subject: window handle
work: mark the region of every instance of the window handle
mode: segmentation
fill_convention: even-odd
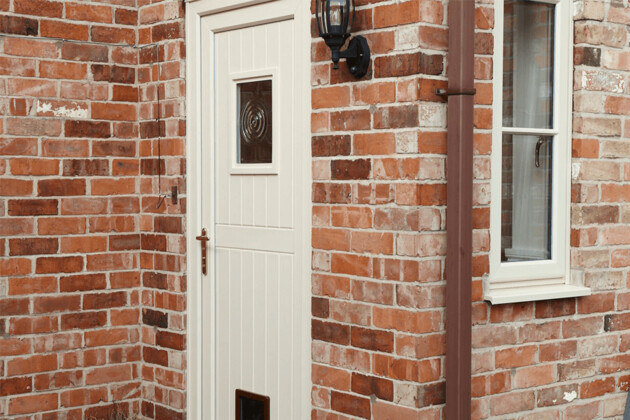
[[[536,167],[540,167],[540,150],[541,146],[549,140],[549,138],[544,136],[540,136],[536,144],[535,149],[535,165]]]

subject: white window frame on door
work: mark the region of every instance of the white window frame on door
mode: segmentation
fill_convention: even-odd
[[[503,62],[504,0],[496,0],[495,7],[493,74],[493,129],[491,171],[490,264],[490,272],[484,283],[484,299],[496,304],[590,295],[590,289],[583,286],[580,275],[571,275],[570,264],[570,185],[572,94],[572,71],[573,35],[572,4],[570,0],[540,0],[536,2],[556,5],[554,26],[553,125],[552,129],[503,128]],[[532,261],[501,262],[502,150],[502,139],[504,134],[531,134],[532,130],[538,135],[553,136],[552,196],[551,225],[551,259]]]
[[[192,420],[219,420],[203,410],[209,403],[208,398],[204,398],[204,390],[210,388],[211,378],[207,377],[203,359],[213,338],[203,334],[202,319],[208,318],[214,296],[201,283],[209,280],[210,276],[202,276],[200,246],[195,237],[209,220],[214,220],[210,194],[203,194],[201,176],[203,164],[201,151],[203,143],[208,141],[201,127],[214,126],[213,112],[206,110],[208,119],[204,121],[201,117],[202,95],[214,95],[212,77],[202,74],[202,68],[209,68],[210,62],[201,62],[201,52],[202,38],[212,37],[213,33],[254,25],[294,19],[297,30],[294,42],[301,46],[299,55],[295,57],[301,70],[296,76],[304,88],[300,95],[300,109],[296,110],[303,133],[297,141],[304,141],[309,146],[303,147],[303,191],[310,191],[312,183],[310,145],[310,111],[311,95],[310,72],[310,24],[311,18],[310,3],[299,0],[186,0],[186,85],[187,133],[186,138],[187,222],[187,417]],[[302,362],[304,382],[302,386],[305,390],[302,405],[305,409],[303,417],[310,418],[311,398],[310,322],[311,318],[310,292],[311,218],[311,207],[310,194],[305,194],[301,207],[303,226],[295,227],[302,230],[304,263],[300,270],[301,278],[309,284],[304,289],[301,319],[305,320],[300,339],[307,356]],[[201,18],[222,13],[220,25],[216,27],[208,27]],[[208,254],[210,253],[214,238],[210,237]],[[207,157],[214,153],[209,150]]]
[[[260,174],[269,175],[277,175],[279,164],[278,160],[281,155],[278,150],[279,141],[277,140],[279,135],[277,128],[279,125],[280,114],[279,114],[277,101],[272,101],[272,156],[271,163],[239,163],[238,142],[236,130],[231,132],[230,144],[232,145],[231,154],[233,159],[230,171],[231,174],[250,175],[256,175]],[[231,91],[230,98],[237,98],[237,87],[239,83],[251,82],[269,80],[272,82],[272,98],[278,98],[277,75],[280,69],[274,68],[230,75],[231,83],[230,89]],[[230,126],[237,127],[238,123],[237,107],[235,103],[230,105]]]

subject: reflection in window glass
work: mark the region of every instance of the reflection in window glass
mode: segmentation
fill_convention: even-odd
[[[511,135],[507,134],[503,136],[502,147],[501,239],[501,260],[505,262],[551,259],[552,161],[553,136]]]
[[[255,163],[272,163],[272,80],[266,80],[253,82],[241,83],[237,84],[238,110],[238,131],[237,140],[238,150],[237,159],[238,163],[250,164]]]
[[[503,62],[503,127],[538,128],[553,128],[553,74],[554,52],[554,17],[555,5],[522,0],[506,0],[504,4],[504,39]]]

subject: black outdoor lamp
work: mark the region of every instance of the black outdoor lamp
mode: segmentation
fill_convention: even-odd
[[[319,33],[331,50],[334,69],[338,69],[338,62],[340,58],[345,58],[347,62],[350,73],[357,78],[364,76],[367,72],[370,61],[370,50],[366,39],[361,36],[356,36],[351,39],[346,50],[340,51],[347,38],[350,37],[355,13],[353,0],[316,0],[316,17]]]

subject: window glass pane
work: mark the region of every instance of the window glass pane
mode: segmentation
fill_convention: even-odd
[[[552,163],[553,137],[524,135],[503,135],[502,147],[501,249],[501,261],[506,262],[551,259]]]
[[[272,163],[272,80],[267,80],[253,82],[241,83],[237,84],[238,108],[238,133],[237,137],[238,147],[238,163]]]
[[[503,127],[540,128],[553,128],[553,74],[554,52],[554,5],[521,0],[506,0],[504,4],[503,99]]]

